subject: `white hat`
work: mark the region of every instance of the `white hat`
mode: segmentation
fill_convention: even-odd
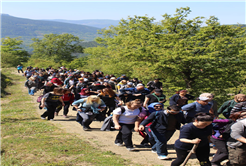
[[[210,93],[202,93],[202,95],[201,93],[199,97],[202,97],[213,98],[213,95]]]
[[[140,83],[141,84],[137,84],[137,88],[139,86],[144,86],[144,85]]]
[[[115,80],[116,78],[115,77],[111,77],[110,80]]]
[[[199,97],[199,100],[204,101],[206,101],[210,99],[206,97],[205,97]]]

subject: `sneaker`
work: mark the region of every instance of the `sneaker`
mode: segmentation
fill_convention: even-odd
[[[54,115],[57,116],[58,116],[58,112],[55,112]]]
[[[41,117],[41,119],[45,120],[46,118],[45,117]]]
[[[121,143],[115,143],[115,145],[119,146],[123,146],[123,144]]]
[[[162,156],[158,156],[158,159],[162,160],[166,160],[170,158],[164,155],[160,155]]]
[[[53,119],[49,119],[51,121],[55,121]]]
[[[157,151],[153,150],[150,151],[153,153],[157,153]]]
[[[85,131],[89,131],[89,128],[85,127],[83,127],[84,132]]]
[[[135,151],[135,149],[133,148],[127,148],[128,151]]]
[[[65,117],[63,118],[68,118],[68,116],[66,115],[62,115]]]

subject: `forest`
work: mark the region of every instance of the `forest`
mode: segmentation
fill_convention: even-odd
[[[246,93],[245,84],[245,73],[246,57],[245,38],[246,40],[245,27],[242,25],[221,25],[218,18],[212,15],[209,19],[199,16],[192,19],[187,18],[191,11],[189,7],[177,9],[175,15],[164,14],[161,22],[156,23],[154,18],[150,18],[146,16],[136,16],[121,20],[118,26],[110,26],[109,28],[100,30],[99,35],[90,46],[84,47],[82,39],[75,35],[67,33],[61,34],[44,34],[42,39],[33,37],[31,46],[33,50],[31,55],[21,47],[23,41],[19,38],[6,37],[2,39],[1,51],[2,59],[1,63],[2,67],[15,67],[19,64],[26,66],[30,65],[43,68],[50,66],[56,67],[63,66],[70,68],[74,68],[86,71],[92,71],[97,69],[107,74],[114,74],[118,76],[125,74],[131,78],[136,77],[146,82],[158,77],[163,84],[164,93],[173,93],[178,90],[182,89],[186,89],[195,96],[203,92],[209,92],[215,94],[215,98],[219,103],[231,97],[229,94]],[[74,55],[83,54],[88,56],[78,57]]]

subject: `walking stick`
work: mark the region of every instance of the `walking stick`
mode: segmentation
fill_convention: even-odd
[[[181,166],[185,166],[189,159],[192,154],[193,152],[194,154],[196,149],[198,145],[199,144],[194,144],[191,150],[185,159]]]

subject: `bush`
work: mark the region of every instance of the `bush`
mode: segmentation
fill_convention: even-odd
[[[18,56],[14,55],[10,53],[5,52],[1,52],[1,67],[4,68],[11,67],[15,67],[20,64],[21,64],[21,63]]]
[[[5,88],[9,85],[11,85],[11,79],[9,78],[1,72],[1,97],[4,97],[6,94]]]

